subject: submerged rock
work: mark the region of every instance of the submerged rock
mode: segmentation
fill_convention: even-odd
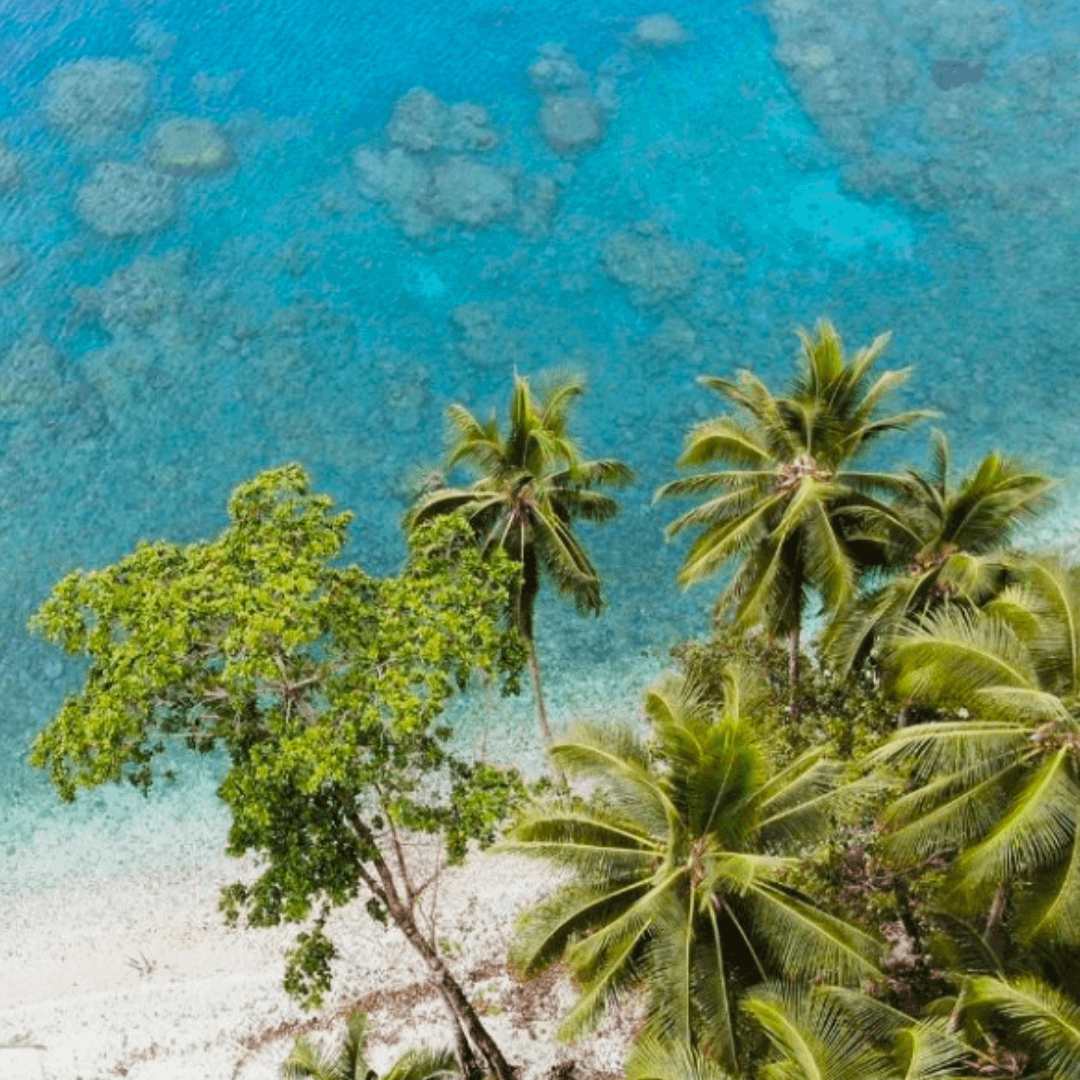
[[[442,149],[456,152],[490,150],[497,144],[498,138],[492,127],[486,110],[480,105],[468,101],[449,106],[433,93],[418,87],[410,90],[396,103],[387,130],[387,136],[394,142],[412,152],[425,153]]]
[[[512,179],[505,174],[487,166],[463,157],[455,157],[433,169],[430,210],[434,217],[474,227],[484,226],[494,221],[509,217],[514,208],[514,187]]]
[[[537,118],[542,136],[552,149],[561,154],[579,153],[596,145],[602,140],[604,132],[603,120],[598,103],[593,98],[583,95],[555,95],[546,99],[540,109]]]
[[[149,159],[156,168],[177,175],[194,175],[215,172],[229,167],[233,161],[232,151],[220,126],[213,121],[195,118],[179,118],[163,122],[155,131],[149,147]]]
[[[171,178],[146,167],[116,162],[109,162],[96,166],[89,180],[80,188],[76,200],[76,207],[79,217],[94,230],[109,238],[151,233],[164,228],[174,220],[178,211],[176,184]]]
[[[149,70],[135,63],[114,59],[85,58],[62,65],[51,72],[46,81],[45,113],[49,125],[56,130],[89,141],[98,141],[112,135],[133,131],[140,126],[149,109],[152,79]]]
[[[553,177],[542,175],[529,178],[525,198],[519,201],[518,226],[521,232],[528,236],[539,236],[547,231],[558,206],[560,191],[559,184]]]
[[[0,410],[16,417],[30,410],[47,405],[58,398],[64,386],[63,363],[59,353],[51,344],[37,336],[32,335],[17,342],[0,361]]]
[[[588,75],[579,65],[575,58],[560,45],[550,43],[541,47],[539,57],[528,67],[527,72],[531,86],[537,93],[546,94],[581,89],[588,85]]]
[[[464,156],[452,156],[431,168],[419,158],[397,147],[384,152],[363,146],[354,153],[353,160],[362,193],[375,200],[388,203],[393,214],[408,235],[422,236],[440,222],[480,227],[509,218],[515,207],[514,180],[511,175]]]
[[[25,259],[21,250],[12,244],[0,244],[0,287],[21,275],[25,268]]]
[[[11,191],[22,184],[22,170],[19,158],[12,150],[0,142],[0,193]]]
[[[659,13],[640,18],[631,32],[629,40],[634,47],[658,50],[683,45],[688,38],[680,22],[669,13]]]
[[[144,328],[181,311],[188,299],[187,269],[190,255],[185,251],[174,251],[160,257],[141,256],[115,272],[96,288],[85,287],[76,290],[75,298],[81,311],[99,317],[104,325],[113,331],[125,326]]]
[[[658,227],[650,223],[640,223],[633,228],[616,233],[605,246],[603,260],[605,271],[610,277],[635,291],[635,301],[646,304],[656,303],[687,292],[698,274],[697,261],[691,253],[673,243]]]
[[[984,76],[986,66],[984,62],[973,64],[965,61],[945,60],[936,60],[933,65],[932,72],[933,81],[938,88],[944,90],[949,90],[959,86],[981,82]]]
[[[430,169],[421,161],[399,148],[383,151],[361,146],[353,153],[353,163],[362,193],[371,199],[396,203],[426,199],[431,180]]]
[[[499,311],[494,305],[473,302],[454,308],[449,319],[459,335],[456,345],[457,351],[468,364],[482,368],[500,368],[508,370],[515,366],[528,367],[533,360],[523,347],[519,335],[504,325]]]

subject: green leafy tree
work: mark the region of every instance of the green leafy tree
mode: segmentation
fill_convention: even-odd
[[[450,512],[466,514],[485,553],[501,550],[522,567],[522,576],[510,599],[509,614],[527,646],[539,724],[545,747],[551,740],[536,650],[533,617],[542,577],[551,580],[559,592],[572,598],[580,612],[598,615],[602,607],[600,576],[573,529],[574,521],[606,522],[616,515],[618,507],[614,499],[594,489],[603,486],[623,486],[633,478],[627,465],[612,459],[584,460],[566,425],[570,408],[583,391],[584,381],[576,377],[556,377],[536,396],[526,378],[515,375],[506,435],[501,434],[495,414],[484,424],[463,406],[454,404],[447,411],[453,437],[446,468],[448,474],[460,463],[470,466],[481,475],[468,487],[446,487],[437,477],[437,486],[421,493],[404,517],[407,530]]]
[[[956,853],[950,900],[962,910],[989,911],[987,934],[1007,915],[1011,898],[1020,939],[1069,946],[1080,945],[1080,598],[1080,571],[1053,559],[1029,560],[1018,581],[975,614],[949,607],[927,617],[920,624],[904,628],[887,644],[895,694],[963,712],[957,719],[900,729],[870,760],[902,769],[913,788],[891,804],[886,814],[887,848],[897,860],[920,859],[936,852]]]
[[[90,662],[83,684],[35,740],[30,761],[47,772],[62,799],[71,802],[79,789],[126,778],[146,794],[152,783],[152,761],[173,738],[200,752],[223,747],[230,765],[217,792],[232,813],[227,854],[256,853],[265,868],[253,885],[233,884],[222,890],[221,908],[230,926],[243,914],[252,927],[315,919],[288,957],[284,987],[308,1007],[318,1007],[331,982],[330,962],[337,952],[323,930],[329,911],[368,891],[368,913],[381,921],[392,920],[422,959],[453,1020],[464,1075],[477,1075],[477,1053],[495,1077],[510,1080],[513,1073],[440,954],[418,925],[424,888],[411,876],[400,838],[401,829],[443,837],[449,861],[463,861],[469,840],[494,841],[496,825],[524,793],[517,772],[459,760],[446,747],[453,730],[437,723],[446,701],[479,668],[511,677],[525,665],[520,640],[501,618],[519,571],[501,552],[483,560],[466,524],[453,517],[414,531],[408,563],[397,577],[374,579],[355,566],[338,566],[351,514],[333,512],[331,499],[311,494],[307,475],[296,465],[264,473],[238,488],[229,502],[230,525],[210,542],[141,544],[132,554],[103,570],[73,572],[58,584],[32,621],[39,633]]]
[[[854,597],[860,574],[868,567],[888,564],[888,537],[895,517],[873,492],[901,490],[902,479],[890,474],[852,470],[851,464],[883,434],[904,429],[928,414],[918,411],[878,416],[880,403],[908,377],[909,369],[885,372],[872,381],[871,371],[890,339],[885,334],[848,359],[835,328],[821,320],[813,336],[801,331],[801,369],[787,396],[776,396],[751,372],[744,370],[736,381],[708,376],[697,381],[720,394],[736,412],[706,421],[689,431],[679,465],[690,468],[720,463],[722,469],[672,481],[659,488],[655,498],[708,496],[705,502],[676,519],[666,528],[669,538],[691,527],[703,530],[688,550],[678,580],[684,586],[705,580],[733,560],[739,565],[717,604],[717,612],[731,613],[739,627],[763,626],[770,635],[788,635],[791,685],[798,680],[800,634],[810,590],[819,594],[826,614],[835,614]]]
[[[843,676],[864,662],[879,641],[896,632],[904,621],[914,621],[949,602],[970,608],[982,606],[1008,583],[1011,560],[1006,548],[1015,530],[1045,507],[1052,481],[992,452],[984,457],[975,470],[956,487],[950,485],[950,450],[945,436],[936,431],[932,443],[933,468],[929,477],[909,470],[905,487],[891,505],[897,517],[893,532],[898,558],[907,568],[883,586],[855,599],[828,627],[822,641],[824,656]]]
[[[646,743],[628,726],[582,723],[553,745],[549,753],[571,775],[596,783],[589,798],[566,795],[528,807],[497,849],[545,858],[577,874],[538,907],[523,913],[511,951],[512,966],[526,978],[565,958],[582,993],[556,1034],[570,1040],[592,1027],[609,1004],[637,986],[647,989],[649,1008],[641,1043],[655,1065],[657,1052],[704,1054],[731,1074],[741,1068],[736,1002],[748,986],[771,976],[864,979],[877,973],[880,943],[823,911],[785,881],[803,847],[828,830],[838,768],[816,749],[772,775],[752,724],[756,689],[747,674],[730,668],[724,709],[720,716],[703,707],[694,687],[676,676],[651,688],[645,702],[654,737]]]
[[[314,1080],[449,1080],[460,1076],[459,1065],[454,1052],[450,1050],[411,1049],[401,1056],[381,1078],[368,1064],[363,1053],[369,1024],[366,1014],[355,1010],[347,1019],[347,1036],[336,1060],[323,1056],[303,1036],[297,1039],[292,1052],[283,1067],[284,1080],[298,1080],[305,1077]]]
[[[773,1049],[772,1057],[755,1073],[759,1080],[947,1080],[971,1075],[967,1065],[973,1050],[960,1035],[952,1031],[947,1017],[917,1021],[861,993],[830,987],[810,987],[776,983],[754,989],[744,1001],[744,1008],[762,1028]]]

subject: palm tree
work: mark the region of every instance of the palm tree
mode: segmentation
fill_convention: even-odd
[[[906,570],[877,590],[857,598],[828,626],[821,643],[825,657],[843,676],[865,661],[877,642],[897,630],[905,620],[916,620],[945,603],[957,603],[970,607],[980,607],[1007,584],[1010,560],[1005,548],[1015,529],[1044,507],[1053,482],[1002,457],[997,451],[986,455],[975,470],[956,487],[950,485],[950,452],[946,436],[936,431],[932,437],[932,472],[928,477],[909,469],[906,485],[892,505],[898,519],[893,528],[897,562],[906,563]]]
[[[447,410],[453,437],[446,472],[461,463],[473,466],[482,476],[468,487],[437,486],[421,493],[404,517],[408,531],[432,517],[460,511],[465,513],[485,551],[501,547],[523,567],[522,583],[510,600],[510,614],[527,647],[540,728],[545,745],[550,744],[551,734],[544,705],[532,616],[543,575],[552,580],[559,592],[572,598],[580,612],[598,615],[602,607],[599,575],[571,526],[576,519],[602,523],[616,516],[618,506],[614,499],[592,489],[604,485],[623,486],[634,477],[628,466],[614,459],[585,460],[567,431],[568,410],[585,388],[582,378],[556,376],[539,395],[534,395],[527,379],[515,374],[507,435],[501,435],[495,414],[484,424],[457,403]]]
[[[984,975],[972,979],[966,984],[962,1000],[966,1014],[990,1013],[1005,1021],[1010,1041],[1024,1048],[1042,1071],[1038,1075],[1046,1080],[1073,1080],[1080,1075],[1080,1002],[1028,974],[1014,980]]]
[[[784,880],[804,846],[829,828],[839,766],[826,760],[820,747],[773,775],[748,717],[756,705],[757,690],[744,670],[729,668],[723,709],[714,717],[693,685],[675,675],[649,690],[645,706],[655,737],[646,743],[626,725],[579,723],[548,752],[568,772],[596,783],[589,798],[566,794],[525,810],[500,847],[574,869],[577,876],[521,918],[510,955],[516,973],[526,978],[565,958],[582,993],[556,1034],[570,1040],[592,1027],[611,1002],[637,986],[648,989],[648,1018],[639,1043],[642,1068],[656,1066],[661,1055],[703,1054],[731,1074],[740,1071],[736,1002],[748,986],[771,976],[862,979],[876,974],[882,945],[822,910]]]
[[[833,987],[810,987],[776,983],[754,989],[744,1001],[744,1010],[760,1025],[773,1049],[772,1058],[755,1074],[762,1080],[952,1080],[966,1074],[965,1062],[974,1051],[961,1036],[951,1031],[948,1017],[916,1020],[860,992]]]
[[[928,414],[919,410],[878,417],[880,402],[907,378],[911,369],[885,372],[871,382],[871,370],[890,340],[885,334],[850,358],[844,356],[841,339],[830,323],[821,320],[813,337],[801,330],[801,370],[787,397],[775,397],[757,377],[744,370],[736,381],[706,376],[698,382],[720,393],[738,413],[708,420],[689,431],[679,466],[700,466],[720,462],[723,469],[665,483],[654,498],[708,494],[711,498],[668,525],[668,538],[690,527],[704,527],[687,554],[678,579],[683,586],[703,580],[734,559],[741,564],[717,603],[717,610],[731,612],[740,627],[764,626],[770,634],[788,635],[790,682],[797,683],[800,634],[809,589],[819,593],[825,612],[834,614],[853,598],[859,576],[867,568],[889,562],[884,530],[893,526],[893,513],[871,493],[902,490],[903,480],[890,474],[852,471],[848,465],[883,434],[904,429]]]
[[[447,1050],[412,1049],[408,1051],[381,1077],[368,1065],[363,1053],[369,1026],[366,1014],[355,1010],[347,1019],[347,1037],[336,1061],[322,1055],[303,1037],[297,1038],[292,1052],[283,1067],[283,1075],[288,1080],[310,1077],[314,1080],[447,1080],[460,1078],[459,1064],[453,1051]]]
[[[1080,945],[1080,571],[1051,558],[1028,561],[1017,582],[973,614],[950,606],[902,629],[887,643],[892,689],[901,696],[945,708],[965,710],[969,718],[918,725],[896,732],[870,761],[903,768],[915,788],[894,802],[886,814],[888,848],[901,860],[943,851],[956,852],[953,901],[983,911],[993,895],[986,935],[1005,917],[1010,901],[1017,901],[1016,927],[1021,940],[1071,946]]]

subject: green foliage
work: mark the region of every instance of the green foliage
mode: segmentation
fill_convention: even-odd
[[[741,632],[729,623],[720,623],[710,640],[684,642],[672,651],[684,673],[698,688],[704,702],[714,710],[721,710],[725,697],[723,674],[727,665],[734,662],[757,672],[763,693],[754,710],[754,730],[775,766],[782,766],[813,747],[828,743],[836,759],[856,762],[882,743],[896,727],[898,707],[881,693],[875,682],[866,676],[848,679],[809,664],[795,689],[787,681],[787,653],[762,634]]]
[[[773,1049],[772,1058],[756,1073],[760,1080],[950,1080],[968,1074],[967,1062],[973,1051],[961,1036],[951,1031],[946,1017],[917,1022],[855,991],[829,987],[808,988],[776,983],[757,988],[747,996],[744,1006],[765,1032]]]
[[[891,945],[882,965],[881,975],[867,981],[866,989],[884,1002],[917,1017],[927,1003],[953,992],[948,975],[955,953],[941,945],[956,940],[957,925],[938,910],[949,861],[940,855],[900,870],[883,856],[880,837],[872,827],[838,824],[826,841],[788,877],[790,884],[816,897],[823,907],[867,933],[882,935]]]
[[[575,878],[521,918],[510,958],[519,974],[530,976],[565,958],[582,993],[558,1033],[571,1040],[591,1027],[610,1004],[640,985],[648,989],[649,1014],[642,1040],[701,1051],[731,1072],[739,1067],[735,1002],[746,987],[771,973],[799,979],[824,973],[838,979],[864,979],[877,972],[878,942],[817,907],[783,879],[804,847],[825,835],[829,826],[839,768],[816,749],[773,773],[751,725],[760,690],[746,671],[731,667],[724,673],[725,699],[717,715],[687,678],[673,677],[651,687],[645,699],[654,737],[646,743],[624,725],[577,724],[549,753],[569,774],[597,782],[590,797],[566,796],[529,805],[499,848],[543,858],[575,871]]]
[[[283,1067],[284,1080],[308,1078],[315,1080],[448,1080],[459,1076],[460,1072],[454,1052],[448,1049],[437,1050],[413,1049],[402,1055],[381,1078],[368,1064],[363,1053],[369,1026],[367,1014],[354,1010],[347,1019],[347,1037],[336,1060],[321,1055],[306,1038],[301,1037],[296,1040],[293,1050]]]
[[[502,621],[509,592],[519,587],[520,568],[500,550],[483,558],[467,524],[454,515],[425,524],[412,533],[408,562],[397,576],[376,580],[355,566],[338,566],[351,514],[334,512],[330,498],[311,494],[307,475],[296,465],[263,474],[238,488],[229,503],[230,525],[212,542],[143,544],[112,567],[74,572],[59,583],[31,622],[37,632],[91,661],[84,683],[34,741],[30,761],[47,772],[62,800],[73,801],[79,789],[126,778],[146,794],[153,780],[151,763],[169,738],[182,738],[193,749],[223,748],[231,764],[218,793],[231,811],[227,853],[257,852],[266,867],[255,883],[223,889],[220,907],[231,924],[243,914],[253,927],[304,921],[319,908],[313,931],[300,937],[288,966],[287,989],[315,1007],[329,983],[333,947],[321,932],[327,911],[356,897],[366,865],[379,854],[378,836],[389,823],[443,837],[450,861],[460,861],[470,839],[491,843],[497,822],[526,791],[516,771],[459,762],[446,749],[451,729],[436,723],[448,698],[479,670],[513,683],[526,656],[518,633]]]
[[[1049,1080],[1074,1080],[1080,1073],[1080,1001],[1060,992],[1038,979],[1029,976],[1008,980],[986,976],[971,979],[963,996],[965,1018],[997,1018],[1010,1045],[1023,1047],[1044,1071],[1036,1074]]]

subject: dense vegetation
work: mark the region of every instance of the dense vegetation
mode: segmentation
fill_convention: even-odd
[[[583,385],[565,378],[537,395],[516,375],[507,434],[454,405],[448,471],[468,463],[480,476],[454,487],[436,473],[406,515],[411,555],[399,576],[379,580],[337,563],[348,523],[294,466],[262,475],[233,495],[230,527],[212,543],[144,545],[112,568],[72,574],[58,585],[33,622],[44,635],[91,660],[85,683],[38,738],[31,755],[67,801],[81,788],[125,778],[146,790],[162,738],[182,736],[195,751],[224,746],[232,765],[219,791],[233,815],[228,852],[258,851],[268,867],[254,886],[225,889],[222,911],[256,926],[315,918],[287,962],[285,988],[314,1008],[330,984],[326,912],[365,892],[371,916],[394,921],[421,956],[447,1009],[456,1049],[405,1056],[388,1076],[514,1075],[417,915],[420,894],[399,839],[403,829],[442,835],[448,861],[461,861],[471,840],[568,866],[575,875],[519,921],[508,960],[522,979],[565,962],[580,994],[558,1034],[573,1040],[629,993],[643,995],[648,1017],[626,1058],[627,1080],[946,1080],[949,1076],[1080,1079],[1080,568],[1011,546],[1016,528],[1045,507],[1051,481],[993,451],[957,483],[944,435],[932,436],[930,473],[856,469],[861,453],[928,414],[880,411],[908,372],[874,372],[888,338],[847,357],[837,331],[823,322],[802,340],[800,371],[779,394],[751,374],[700,380],[735,409],[690,431],[681,465],[714,469],[664,484],[657,497],[705,497],[668,531],[698,530],[679,579],[688,585],[727,570],[712,637],[675,648],[677,670],[645,692],[649,736],[629,726],[579,723],[551,737],[543,710],[531,612],[544,576],[588,613],[601,611],[600,576],[571,526],[613,517],[617,503],[596,488],[629,482],[629,469],[614,459],[585,460],[568,430],[568,410]],[[515,771],[453,758],[439,717],[448,696],[482,670],[512,693],[529,665],[544,739],[558,778],[527,787]],[[375,1077],[363,1060],[364,1018],[355,1016],[337,1063],[298,1043],[287,1075]],[[803,656],[803,622],[817,604],[827,621],[815,658]]]

